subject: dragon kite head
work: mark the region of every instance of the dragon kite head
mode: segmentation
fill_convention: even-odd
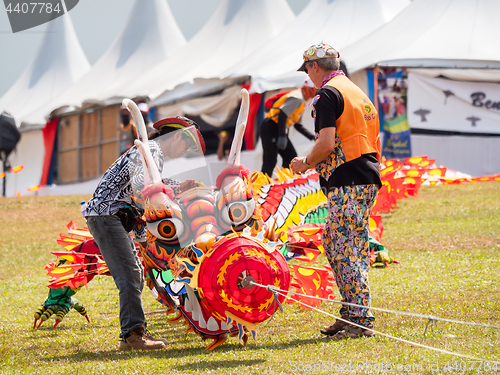
[[[146,137],[136,143],[141,153],[144,178],[144,186],[137,200],[142,204],[147,231],[147,244],[143,252],[150,286],[157,299],[169,307],[170,311],[177,310],[179,314],[175,321],[183,318],[188,322],[190,329],[204,338],[211,338],[215,341],[206,348],[211,349],[223,343],[227,335],[236,334],[246,342],[248,330],[255,337],[255,324],[266,320],[276,309],[275,296],[272,292],[255,286],[249,282],[270,284],[288,291],[290,275],[288,267],[280,252],[272,248],[259,237],[252,235],[259,232],[262,222],[257,206],[248,169],[239,164],[241,147],[248,110],[248,93],[244,90],[243,101],[227,165],[217,174],[215,184],[200,185],[176,194],[168,185],[172,180],[163,178],[151,155]],[[170,166],[182,170],[185,178],[191,179],[199,174],[198,170],[188,175],[194,159],[172,161],[164,159],[164,172]]]

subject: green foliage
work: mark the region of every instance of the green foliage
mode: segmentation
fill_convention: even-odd
[[[495,373],[487,363],[482,364],[408,345],[379,335],[374,338],[334,342],[321,337],[318,328],[332,323],[332,319],[317,312],[304,311],[296,305],[284,304],[284,313],[277,313],[269,324],[261,324],[256,341],[250,341],[245,348],[234,337],[210,353],[203,349],[207,344],[180,324],[167,324],[164,310],[145,289],[143,300],[150,331],[172,342],[165,351],[118,353],[118,293],[111,277],[97,277],[77,295],[86,308],[91,320],[90,324],[74,310],[70,311],[58,328],[52,330],[53,318],[38,330],[32,330],[33,314],[47,296],[47,278],[43,267],[56,259],[50,252],[61,249],[56,243],[59,232],[66,233],[65,225],[72,219],[83,227],[83,219],[79,211],[79,202],[88,196],[0,199],[0,296],[0,374],[251,374],[398,373],[435,374],[445,373],[444,366],[448,365],[449,373]],[[500,182],[489,182],[466,185],[422,187],[418,198],[409,198],[399,202],[399,207],[393,214],[385,216],[382,243],[401,264],[384,269],[372,269],[370,273],[373,306],[487,324],[500,325],[500,256]],[[405,316],[374,312],[377,319],[375,329],[385,333],[432,346],[490,360],[500,360],[500,331],[440,322],[423,336],[426,321]],[[338,304],[323,304],[320,308],[332,314],[337,315]],[[461,365],[477,370],[453,371]]]

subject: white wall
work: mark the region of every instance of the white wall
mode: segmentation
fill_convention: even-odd
[[[477,177],[485,175],[500,174],[500,137],[478,137],[456,136],[440,136],[418,135],[413,134],[411,138],[413,156],[427,155],[431,159],[436,159],[436,164]]]
[[[7,173],[7,180],[6,197],[15,197],[18,191],[23,196],[34,195],[34,193],[26,191],[28,188],[39,184],[41,179],[43,164],[43,159],[45,154],[42,130],[33,130],[21,133],[21,138],[16,149],[9,157],[9,161],[12,167],[20,165],[24,165],[24,169],[16,174],[12,173]]]

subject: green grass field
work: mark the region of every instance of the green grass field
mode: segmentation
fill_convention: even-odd
[[[53,319],[37,330],[32,329],[34,312],[46,298],[48,278],[43,267],[56,259],[49,252],[62,249],[56,242],[59,232],[66,233],[65,225],[72,220],[84,226],[78,203],[89,196],[65,197],[35,197],[0,200],[0,374],[324,374],[328,373],[435,374],[451,373],[486,374],[498,372],[489,362],[477,362],[416,347],[383,337],[335,342],[320,337],[319,328],[332,322],[332,318],[317,312],[303,310],[297,305],[285,304],[283,313],[279,313],[267,324],[260,324],[256,342],[250,340],[245,348],[234,337],[210,353],[203,348],[208,345],[180,324],[167,324],[163,308],[146,289],[143,300],[150,330],[156,335],[167,338],[171,343],[165,351],[118,353],[118,294],[112,279],[104,276],[96,278],[75,296],[87,307],[91,320],[90,325],[73,309],[56,329],[52,329]],[[500,181],[467,185],[422,187],[418,197],[402,200],[392,215],[385,215],[382,242],[401,264],[385,269],[373,269],[370,273],[373,306],[500,326]],[[427,321],[407,316],[373,312],[377,319],[375,329],[411,341],[488,360],[500,360],[500,330],[490,329],[440,322],[423,336]],[[321,309],[336,316],[339,307],[333,304],[322,304]]]

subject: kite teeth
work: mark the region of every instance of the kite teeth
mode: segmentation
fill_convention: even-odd
[[[186,299],[184,303],[184,308],[186,312],[192,313],[193,310],[192,307],[190,299]]]
[[[211,331],[217,331],[219,330],[219,326],[216,320],[212,317],[210,317],[207,323],[207,328]]]

